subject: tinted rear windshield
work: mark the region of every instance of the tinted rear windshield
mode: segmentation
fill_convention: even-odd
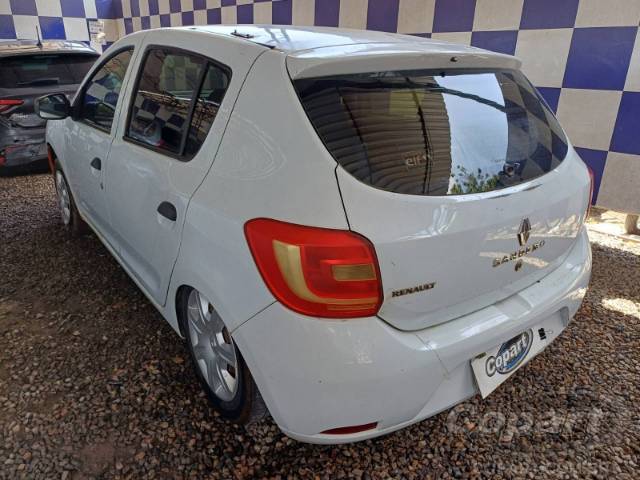
[[[567,141],[556,119],[536,90],[522,74],[516,71],[420,70],[421,71],[380,72],[296,80],[294,84],[306,112],[318,134],[331,154],[344,169],[361,181],[378,188],[398,193],[421,195],[455,195],[490,191],[512,186],[544,174],[557,167],[567,154]]]
[[[73,54],[39,54],[35,55],[9,57],[0,60],[0,88],[20,88],[56,85],[79,84],[89,69],[96,60],[98,56]]]

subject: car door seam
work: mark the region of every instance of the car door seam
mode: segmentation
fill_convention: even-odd
[[[192,200],[206,179],[214,163],[223,141],[238,100],[243,90],[245,84],[257,60],[266,52],[271,50],[264,50],[257,55],[247,70],[230,110],[228,117],[215,152],[213,153],[213,157],[206,171],[202,176],[200,181],[191,194],[188,199],[180,226],[180,232],[177,252],[173,262],[162,305],[166,308],[170,288],[173,280],[173,276],[182,248],[184,229],[189,208]]]

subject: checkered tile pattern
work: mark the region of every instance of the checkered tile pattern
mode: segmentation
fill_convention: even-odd
[[[90,38],[86,20],[103,20],[105,24],[107,47],[120,37],[117,20],[123,17],[121,0],[0,0],[0,39],[35,39],[37,26],[43,39],[62,39],[82,41],[89,44]],[[104,47],[100,45],[92,45],[99,51]]]
[[[523,60],[523,69],[555,112],[582,157],[593,168],[597,181],[596,204],[628,212],[640,212],[640,12],[640,0],[0,0],[0,38],[32,37],[36,18],[48,39],[79,34],[82,8],[85,17],[106,19],[109,23],[108,40],[142,29],[181,25],[204,24],[262,23],[335,26],[406,33],[452,41],[516,55]]]

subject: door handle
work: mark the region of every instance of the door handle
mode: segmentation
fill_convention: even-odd
[[[174,205],[168,202],[164,201],[158,206],[157,211],[159,214],[171,221],[175,222],[177,218],[177,213],[176,209]]]
[[[101,159],[97,157],[94,157],[90,164],[91,166],[91,167],[97,170],[101,170]]]

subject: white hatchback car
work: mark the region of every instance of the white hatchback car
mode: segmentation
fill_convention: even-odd
[[[391,432],[442,411],[479,392],[484,397],[563,332],[583,300],[590,276],[591,256],[584,222],[590,199],[590,177],[546,103],[521,72],[516,58],[468,47],[402,35],[338,29],[243,25],[158,29],[132,34],[115,43],[91,70],[71,104],[61,94],[40,98],[39,114],[48,120],[47,139],[64,225],[76,232],[86,222],[175,330],[185,338],[200,379],[215,408],[225,417],[243,423],[259,416],[265,405],[285,434],[308,443],[336,443],[360,440]]]

